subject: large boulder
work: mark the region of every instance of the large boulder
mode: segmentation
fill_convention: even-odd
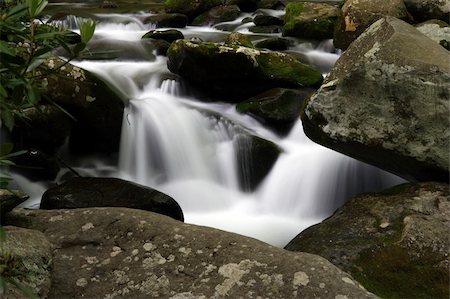
[[[419,24],[415,26],[419,31],[431,39],[439,44],[445,43],[446,42],[450,42],[450,26],[446,23],[442,21],[438,20],[429,20],[431,21],[424,22]]]
[[[152,188],[115,178],[73,178],[64,183],[49,189],[43,194],[40,209],[67,209],[97,207],[123,207],[139,209],[150,211],[168,216],[180,221],[184,220],[183,212],[177,202],[171,197]]]
[[[404,0],[406,6],[408,10],[413,16],[415,21],[424,21],[432,19],[439,19],[448,22],[450,18],[450,1],[446,0]]]
[[[324,257],[340,268],[350,273],[370,291],[384,298],[449,298],[449,261],[450,244],[448,236],[450,235],[450,206],[449,185],[441,183],[422,183],[420,184],[404,184],[379,193],[358,196],[347,203],[332,216],[321,223],[307,229],[301,233],[285,247],[289,250],[302,251],[320,255]]]
[[[193,85],[224,99],[228,101],[234,101],[247,98],[274,87],[291,87],[316,86],[322,82],[322,74],[308,66],[301,63],[289,55],[277,52],[261,51],[247,47],[224,45],[202,42],[195,42],[183,40],[173,42],[168,51],[168,66],[169,70],[182,76]]]
[[[316,39],[328,39],[332,38],[335,24],[339,11],[337,6],[332,4],[308,2],[303,2],[299,3],[289,3],[286,7],[286,12],[284,19],[283,36],[292,36],[301,38]]]
[[[388,17],[376,22],[344,52],[320,89],[307,103],[302,117],[305,133],[314,141],[348,155],[390,171],[409,179],[449,181],[449,125],[450,77],[449,52],[422,34],[412,26],[396,18]]]
[[[4,239],[1,239],[0,262],[2,283],[1,296],[8,299],[31,298],[47,298],[51,284],[52,250],[51,245],[43,233],[36,230],[7,226],[2,228],[4,234]]]
[[[164,5],[165,3],[165,11],[168,13],[180,13],[188,16],[189,20],[193,20],[197,16],[210,9],[220,5],[224,2],[221,0],[165,0]]]
[[[380,19],[386,16],[390,16],[405,20],[409,20],[410,16],[404,4],[403,0],[346,0],[341,9],[338,20],[336,22],[334,37],[334,47],[344,50],[347,49],[349,45],[371,25]]]
[[[245,113],[253,116],[267,125],[271,127],[280,134],[287,134],[295,123],[298,121],[301,111],[305,99],[309,98],[316,90],[311,88],[297,89],[291,89],[275,88],[251,98],[243,102],[239,103],[236,107],[237,111],[241,113]]]
[[[232,21],[238,18],[241,12],[238,6],[234,5],[222,5],[213,8],[202,14],[198,16],[193,20],[192,25],[203,26],[210,26],[219,23],[223,22]]]
[[[92,208],[86,209],[45,211],[16,209],[10,213],[8,221],[43,231],[55,247],[51,290],[48,298],[170,298],[175,299],[190,298],[376,298],[361,287],[348,275],[323,258],[310,254],[289,252],[250,238],[205,227],[185,224],[151,212],[121,208]]]

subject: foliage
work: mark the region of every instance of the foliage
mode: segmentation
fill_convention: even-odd
[[[11,0],[1,8],[0,15],[1,26],[0,27],[0,53],[1,57],[0,66],[1,83],[0,88],[0,124],[10,130],[14,127],[14,122],[17,117],[24,118],[22,110],[34,106],[45,100],[55,105],[43,92],[46,82],[45,78],[49,71],[55,72],[86,49],[87,44],[92,37],[95,29],[95,23],[90,19],[80,25],[80,36],[74,36],[74,33],[63,28],[58,28],[45,23],[42,18],[42,13],[47,4],[47,0],[26,0],[22,2],[10,4]],[[61,46],[68,52],[70,57],[68,61],[50,70],[44,70],[40,65],[52,55],[52,51]]]
[[[26,151],[22,151],[12,152],[13,146],[13,145],[9,143],[5,143],[0,145],[0,189],[2,189],[6,188],[8,184],[12,179],[7,172],[3,171],[2,172],[2,167],[7,167],[15,165],[15,163],[9,159],[23,154],[27,152]]]

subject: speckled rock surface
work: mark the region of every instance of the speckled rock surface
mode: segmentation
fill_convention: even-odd
[[[420,32],[439,44],[442,42],[440,41],[446,41],[450,42],[450,26],[446,23],[442,21],[436,20],[431,20],[426,22],[419,24],[415,26]]]
[[[2,269],[1,276],[9,280],[13,280],[21,284],[31,293],[36,295],[40,298],[47,298],[50,289],[51,283],[52,251],[51,245],[43,233],[35,230],[9,226],[4,227],[5,239],[1,241],[0,257],[2,266],[6,264],[6,268]],[[11,283],[7,283],[6,293],[3,298],[7,299],[20,298],[30,298],[22,291],[15,287]]]
[[[449,169],[450,125],[449,121],[450,105],[450,54],[445,49],[422,34],[412,26],[398,19],[387,17],[376,22],[362,35],[353,44],[339,59],[324,83],[315,95],[307,102],[302,118],[305,133],[316,142],[353,157],[400,175],[407,179],[449,181]]]
[[[301,233],[287,245],[286,249],[313,253],[324,257],[340,268],[350,273],[369,290],[384,298],[449,298],[449,264],[450,242],[448,237],[450,233],[450,206],[449,185],[442,183],[421,183],[419,184],[403,184],[379,193],[358,196],[347,203],[332,216],[321,223],[309,228]]]
[[[9,222],[18,224],[32,226],[44,232],[55,246],[54,257],[54,269],[50,298],[272,298],[374,298],[346,274],[321,257],[304,253],[288,252],[253,239],[209,228],[185,224],[151,212],[119,208],[97,208],[93,209],[61,210],[48,211],[15,209],[10,213]]]
[[[347,49],[351,42],[355,40],[359,36],[371,25],[378,20],[386,16],[390,16],[405,20],[409,20],[410,16],[403,1],[404,0],[346,0],[341,9],[339,17],[336,23],[334,35],[334,43],[335,47],[343,50]]]
[[[440,19],[444,21],[448,22],[450,17],[450,0],[404,0],[405,4],[409,11],[413,16],[416,21],[423,21],[431,19]]]

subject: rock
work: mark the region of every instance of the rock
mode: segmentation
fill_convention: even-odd
[[[183,33],[177,30],[171,29],[173,30],[163,30],[165,31],[152,30],[148,32],[143,36],[142,35],[142,39],[147,38],[162,40],[172,43],[174,41],[180,39],[184,39],[184,37]]]
[[[250,48],[254,48],[254,47],[250,39],[247,35],[237,32],[232,32],[232,33],[228,35],[225,41],[225,44],[231,46],[231,47],[238,46],[246,47]]]
[[[171,43],[168,42],[164,40],[160,39],[156,40],[153,40],[152,43],[156,48],[156,53],[157,55],[161,55],[166,56],[166,55]]]
[[[115,2],[107,1],[102,1],[102,2],[99,6],[99,8],[106,9],[114,9],[120,7]]]
[[[202,14],[198,16],[193,20],[192,25],[203,26],[210,26],[219,23],[223,22],[232,21],[238,18],[241,12],[238,6],[234,5],[222,5],[213,8]]]
[[[193,20],[197,16],[210,9],[217,6],[222,5],[223,0],[165,0],[164,5],[165,3],[165,11],[168,13],[180,13],[188,16],[189,20]]]
[[[440,45],[449,51],[450,51],[450,41],[446,40],[441,40],[439,43]]]
[[[290,47],[291,41],[287,39],[281,38],[269,38],[256,43],[254,47],[261,48],[262,48],[275,51],[281,51],[286,50]]]
[[[387,17],[376,22],[347,49],[337,62],[319,91],[313,95],[306,105],[302,118],[305,133],[314,141],[348,155],[400,175],[407,179],[449,181],[449,135],[450,67],[448,63],[450,55],[446,50],[429,39],[412,26],[398,19]]]
[[[253,21],[255,25],[260,26],[271,26],[273,25],[282,26],[284,22],[283,21],[282,19],[273,16],[267,15],[258,15],[254,17]]]
[[[450,206],[449,185],[440,183],[423,183],[419,184],[404,184],[379,193],[361,195],[347,203],[332,216],[321,223],[307,229],[301,233],[285,247],[289,250],[303,251],[319,255],[327,259],[340,268],[350,273],[370,291],[384,298],[447,298],[449,294],[449,274],[448,270],[450,246],[448,237],[450,232]]]
[[[446,23],[442,21],[438,20],[432,20],[419,24],[415,26],[420,32],[436,42],[440,44],[443,40],[444,41],[450,42],[450,26]]]
[[[11,191],[12,190],[0,189],[0,224],[4,225],[3,224],[3,221],[6,214],[7,213],[9,212],[14,208],[29,198],[27,195],[19,191],[15,190]]]
[[[49,189],[43,194],[40,209],[67,209],[97,207],[123,207],[146,210],[161,214],[166,215],[180,221],[184,221],[183,213],[177,202],[171,197],[152,188],[115,178],[106,178],[81,177],[77,178],[73,178],[62,184]]]
[[[54,180],[58,174],[60,170],[60,165],[56,157],[52,154],[48,154],[42,151],[35,149],[29,149],[23,154],[18,156],[11,159],[16,165],[11,168],[15,171],[14,172],[22,175],[33,181]]]
[[[239,103],[236,107],[237,111],[241,113],[245,113],[255,117],[276,131],[281,134],[287,134],[295,123],[298,121],[304,100],[310,97],[314,92],[316,90],[311,88],[297,89],[288,89],[276,88],[263,93],[243,102]]]
[[[56,74],[50,74],[43,80],[42,85],[45,94],[75,117],[76,121],[72,129],[69,144],[71,151],[79,153],[108,153],[117,152],[119,148],[124,104],[118,93],[112,88],[93,74],[76,66],[67,64],[58,70]],[[43,63],[43,68],[51,69],[55,69],[65,62],[60,59],[55,57],[47,60]]]
[[[283,2],[279,0],[261,0],[258,4],[258,8],[261,9],[267,9],[282,10],[286,7],[285,6]]]
[[[333,5],[324,3],[303,2],[299,3],[289,3],[286,7],[286,13],[284,19],[283,36],[290,36],[302,38],[323,40],[321,39],[329,39],[333,37],[334,26],[338,15],[338,9],[336,5]]]
[[[410,16],[404,4],[403,0],[346,0],[341,9],[338,20],[337,19],[334,35],[334,47],[344,50],[347,49],[350,44],[370,26],[378,20],[386,16],[390,16],[401,19],[406,21],[410,20]]]
[[[253,26],[248,28],[249,31],[253,33],[268,34],[281,33],[282,31],[282,26],[272,25],[270,26]]]
[[[0,259],[2,268],[2,283],[6,283],[6,292],[3,298],[31,298],[24,290],[38,298],[47,298],[51,284],[52,254],[51,245],[43,233],[35,230],[9,226],[4,227],[5,238],[1,243]],[[16,287],[11,281],[17,282],[23,286],[22,290]]]
[[[405,0],[404,2],[408,10],[414,18],[414,20],[419,22],[428,20],[433,19],[439,19],[448,22],[450,18],[450,2],[447,0]]]
[[[152,24],[157,28],[185,28],[188,23],[188,18],[186,15],[178,13],[168,13],[166,14],[161,14],[153,15],[148,17],[144,20],[144,24]]]
[[[229,5],[233,5],[233,4],[237,5],[240,9],[241,11],[246,12],[251,12],[255,11],[258,7],[260,0],[226,0],[226,3]]]
[[[265,139],[249,134],[239,134],[234,140],[237,150],[237,164],[239,167],[238,172],[239,180],[241,183],[242,189],[248,191],[254,191],[271,170],[282,150],[275,144]]]
[[[353,279],[321,257],[309,254],[289,252],[250,238],[205,227],[185,224],[151,212],[121,208],[93,208],[85,209],[48,211],[15,209],[8,217],[10,222],[24,224],[43,231],[55,246],[52,288],[49,298],[173,298],[258,298],[311,298],[315,297],[344,298],[376,298],[360,287]]]
[[[192,84],[209,92],[216,96],[218,95],[228,101],[234,101],[247,98],[274,87],[296,87],[316,85],[322,81],[322,77],[319,72],[299,62],[289,55],[277,52],[261,51],[245,47],[229,46],[212,43],[200,43],[183,40],[173,42],[168,52],[168,66],[169,70],[183,77]]]

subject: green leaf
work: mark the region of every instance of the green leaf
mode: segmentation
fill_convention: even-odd
[[[35,105],[40,102],[41,98],[41,94],[37,87],[32,85],[27,85],[27,92],[28,100],[30,104]]]
[[[86,48],[86,44],[83,42],[79,42],[81,43],[76,44],[74,48],[73,47],[73,52],[76,56],[77,55]]]
[[[6,160],[0,159],[0,166],[12,166],[16,165],[15,163],[9,160]]]
[[[6,91],[2,85],[0,85],[0,96],[6,98],[8,95],[7,91]]]
[[[14,114],[9,110],[5,110],[1,112],[1,117],[2,125],[3,125],[11,132],[14,126]]]
[[[7,155],[11,153],[13,149],[13,144],[11,143],[4,143],[0,145],[0,157],[6,156]]]
[[[92,38],[93,37],[96,25],[96,24],[93,20],[89,19],[85,21],[84,21],[80,27],[80,35],[82,43],[87,44]]]
[[[43,10],[47,6],[48,2],[47,0],[27,0],[27,3],[29,15],[31,18],[35,18],[40,15]]]
[[[4,159],[8,159],[14,157],[16,157],[24,154],[28,152],[25,150],[22,150],[14,152],[2,157]]]
[[[16,53],[15,49],[10,47],[10,46],[7,42],[2,40],[1,42],[0,40],[0,53],[4,53],[15,57]]]

